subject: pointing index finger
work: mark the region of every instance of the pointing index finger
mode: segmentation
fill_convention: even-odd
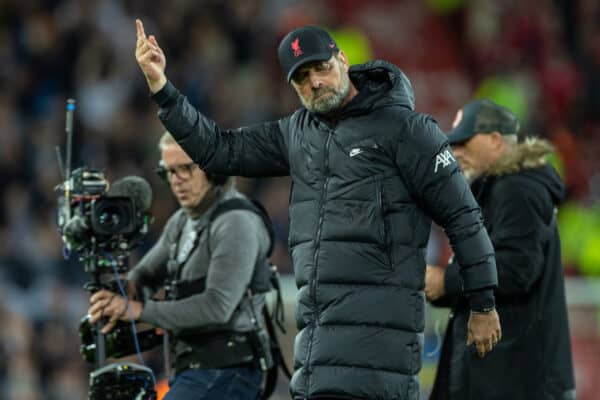
[[[136,23],[137,37],[139,39],[145,39],[146,37],[146,33],[145,35],[143,24],[141,20],[140,19],[136,19]]]

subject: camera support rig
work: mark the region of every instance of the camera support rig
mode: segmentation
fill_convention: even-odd
[[[119,256],[115,259],[108,259],[97,255],[92,252],[86,256],[84,260],[85,272],[92,273],[92,280],[84,284],[84,289],[92,294],[103,289],[109,290],[115,292],[119,292],[118,288],[102,282],[102,274],[106,269],[111,267],[115,268],[116,274],[128,271],[127,255],[123,255]],[[105,336],[101,332],[103,325],[103,321],[97,321],[93,327],[94,341],[93,347],[82,345],[82,352],[92,350],[94,351],[94,363],[96,369],[103,367],[106,361],[106,347]],[[87,315],[84,320],[87,320]]]
[[[75,250],[86,271],[92,275],[92,280],[85,284],[84,288],[91,293],[104,289],[116,292],[126,296],[119,274],[127,272],[129,251],[140,242],[141,237],[147,233],[150,220],[149,211],[151,199],[151,187],[143,179],[135,177],[125,178],[114,196],[110,197],[109,184],[102,171],[84,168],[79,168],[71,173],[72,142],[75,99],[68,99],[66,109],[66,160],[63,166],[59,145],[55,148],[63,182],[55,189],[63,193],[58,202],[57,221],[62,240],[68,253]],[[93,363],[95,368],[89,375],[89,400],[152,400],[156,400],[155,379],[152,370],[142,365],[130,363],[116,363],[106,364],[107,355],[106,336],[100,332],[105,322],[99,320],[92,326],[87,315],[80,325],[83,358]],[[110,272],[117,278],[112,282],[103,282],[102,277]],[[135,335],[136,351],[140,351],[134,325],[130,332]],[[122,321],[113,330],[121,326],[130,326]],[[87,341],[94,344],[83,345],[84,337]],[[113,285],[116,281],[118,288]]]

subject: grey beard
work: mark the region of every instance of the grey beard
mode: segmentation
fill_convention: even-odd
[[[463,170],[463,174],[465,177],[468,183],[471,184],[476,180],[482,175],[482,173],[471,170]]]
[[[344,79],[342,81],[341,87],[339,91],[332,88],[328,88],[320,89],[332,94],[323,99],[320,99],[309,104],[304,98],[300,97],[300,99],[305,108],[314,113],[327,114],[340,108],[342,104],[349,94],[350,88],[350,82],[349,78],[346,74]]]

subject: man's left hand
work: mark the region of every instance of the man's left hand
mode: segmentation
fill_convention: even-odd
[[[104,335],[112,330],[118,320],[129,321],[139,319],[142,309],[142,303],[137,301],[128,301],[123,297],[112,292],[104,290],[102,290],[93,294],[90,299],[91,306],[88,311],[90,318],[90,322],[94,323],[104,317],[110,318],[101,331]]]
[[[502,333],[498,314],[495,309],[488,312],[471,312],[468,322],[468,334],[467,345],[475,344],[479,356],[484,357],[486,353],[490,352],[493,348],[501,339]]]

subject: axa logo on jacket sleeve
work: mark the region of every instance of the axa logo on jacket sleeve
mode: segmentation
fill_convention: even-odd
[[[449,149],[447,149],[437,154],[435,161],[435,164],[434,173],[437,173],[439,167],[444,168],[456,161]]]

